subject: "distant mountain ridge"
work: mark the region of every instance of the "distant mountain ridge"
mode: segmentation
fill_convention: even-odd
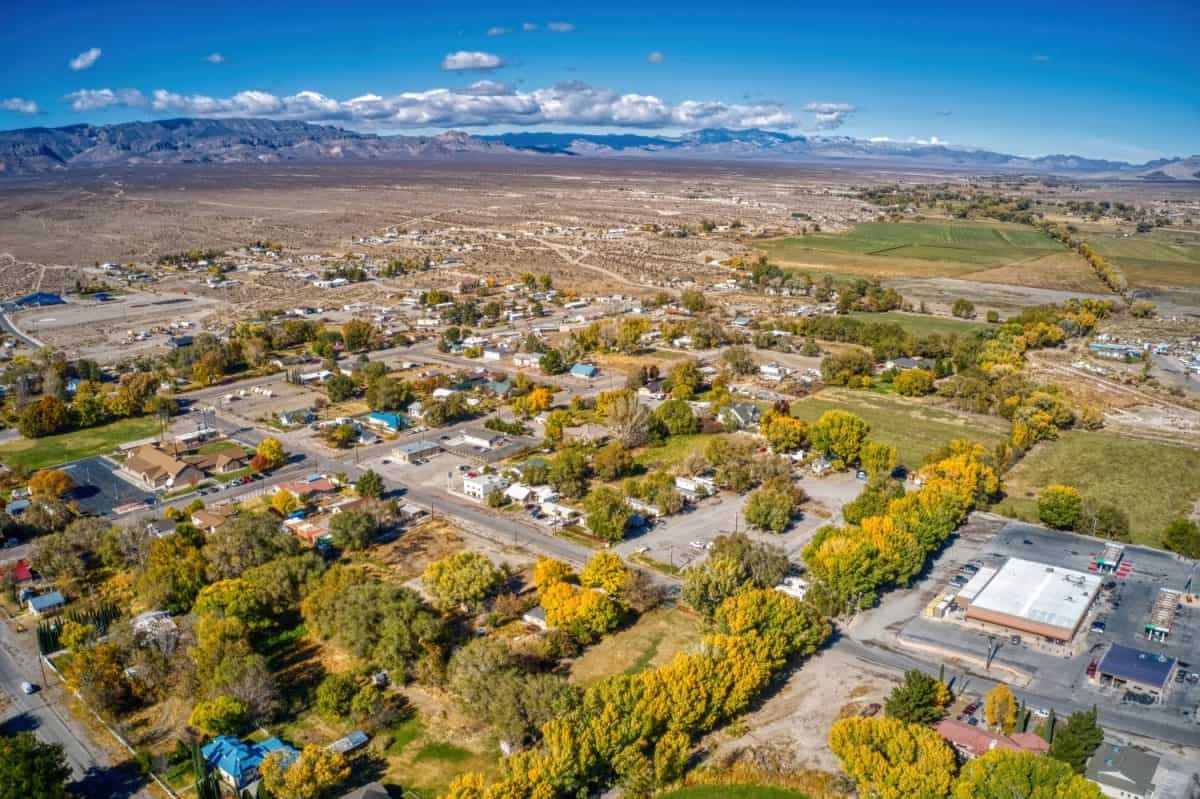
[[[841,136],[802,136],[758,129],[704,129],[673,136],[628,133],[602,134],[532,131],[486,135],[450,131],[434,136],[379,135],[302,122],[249,119],[184,118],[97,126],[89,125],[0,131],[0,174],[27,175],[78,168],[191,163],[240,163],[327,160],[431,160],[470,157],[520,158],[541,155],[581,158],[664,158],[721,161],[747,160],[823,164],[868,164],[919,168],[1038,173],[1155,181],[1200,181],[1200,158],[1161,159],[1141,165],[1069,155],[1052,155],[1030,158],[944,144],[860,139]]]

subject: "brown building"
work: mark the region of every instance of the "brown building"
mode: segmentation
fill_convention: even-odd
[[[195,465],[179,459],[159,449],[155,445],[147,444],[136,448],[130,452],[120,470],[150,488],[158,488],[189,485],[193,485],[204,479],[205,473]]]

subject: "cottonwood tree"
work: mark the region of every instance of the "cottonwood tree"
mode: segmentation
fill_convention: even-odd
[[[1017,795],[1031,799],[1101,799],[1102,795],[1098,785],[1073,772],[1069,766],[1049,756],[1042,756],[1030,752],[995,749],[967,762],[955,782],[951,795],[952,799],[1009,799]]]

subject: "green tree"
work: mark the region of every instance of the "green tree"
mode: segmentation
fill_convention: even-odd
[[[858,462],[861,448],[870,430],[869,425],[861,418],[849,412],[835,409],[824,412],[811,429],[810,438],[815,449],[823,454],[830,456],[847,464]]]
[[[357,388],[353,380],[339,371],[332,374],[325,382],[325,388],[330,401],[335,403],[344,401],[352,397]]]
[[[842,353],[834,353],[827,355],[822,359],[821,366],[822,379],[828,384],[842,386],[847,385],[855,378],[871,375],[874,369],[874,361],[870,354],[864,350],[855,348]]]
[[[1052,758],[1025,751],[1014,751],[997,748],[967,762],[954,783],[950,799],[1012,799],[1017,796],[1023,799],[1102,799],[1102,793],[1097,785],[1074,773],[1069,766]]]
[[[73,775],[60,745],[42,743],[32,732],[19,732],[14,734],[0,735],[0,799],[68,799],[71,795],[67,784]]]
[[[860,461],[863,468],[870,475],[890,475],[896,467],[898,462],[898,453],[894,446],[868,440],[862,443],[860,450]]]
[[[973,303],[963,298],[957,298],[952,305],[952,314],[956,317],[967,319],[972,318],[975,314],[975,307]]]
[[[607,444],[595,453],[592,463],[592,469],[601,480],[612,481],[618,479],[628,474],[632,471],[634,464],[633,456],[620,441],[613,440]]]
[[[590,531],[598,537],[611,541],[618,541],[623,539],[628,523],[634,513],[620,491],[606,486],[601,486],[590,491],[583,501],[584,508],[587,514],[587,525]]]
[[[722,355],[722,359],[734,374],[741,376],[753,374],[758,370],[750,351],[744,346],[734,346],[725,351]]]
[[[1083,774],[1088,760],[1103,741],[1103,730],[1097,723],[1095,707],[1091,710],[1072,713],[1064,725],[1060,726],[1056,732],[1048,756],[1067,764],[1077,774]]]
[[[756,527],[774,532],[781,532],[789,526],[794,509],[793,499],[789,492],[765,486],[750,493],[743,510],[744,517],[748,523]]]
[[[1196,522],[1181,518],[1169,522],[1163,532],[1163,546],[1167,549],[1192,559],[1200,559],[1200,526]]]
[[[48,396],[43,396],[38,400],[26,406],[21,412],[18,418],[18,429],[22,436],[29,438],[37,438],[60,432],[67,428],[69,421],[68,407],[59,398]]]
[[[485,555],[471,551],[464,551],[431,563],[427,568],[422,578],[427,590],[437,604],[443,608],[464,607],[469,609],[477,607],[498,589],[505,579],[504,571],[495,566]]]
[[[590,472],[587,457],[579,447],[567,447],[560,451],[556,457],[550,462],[548,478],[550,483],[559,493],[568,498],[575,499],[582,497],[587,491],[587,482]]]
[[[560,374],[566,371],[567,366],[562,353],[556,349],[549,349],[539,358],[539,366],[544,374],[553,375]]]
[[[700,425],[687,402],[679,399],[669,399],[661,404],[654,410],[654,415],[670,435],[681,435],[698,433]]]
[[[335,514],[330,522],[329,529],[334,543],[338,548],[349,551],[361,550],[367,547],[377,531],[376,519],[368,512],[361,510],[350,510]]]
[[[1082,497],[1079,491],[1073,487],[1055,484],[1044,489],[1038,499],[1037,507],[1039,519],[1046,524],[1057,529],[1070,529],[1074,528],[1079,519],[1083,503]]]
[[[1081,534],[1127,542],[1131,541],[1129,517],[1121,508],[1109,503],[1104,503],[1090,497],[1084,499],[1074,529]]]
[[[367,469],[358,479],[355,483],[355,489],[359,496],[369,498],[377,499],[382,496],[384,488],[382,477],[372,469]]]
[[[352,700],[358,691],[357,682],[352,678],[343,674],[329,674],[319,684],[315,693],[315,708],[323,715],[331,719],[341,719],[349,714]]]
[[[243,701],[234,697],[222,695],[196,704],[189,718],[188,724],[208,737],[223,735],[237,735],[245,727],[249,709]]]
[[[944,708],[944,685],[938,680],[918,670],[910,670],[905,673],[903,682],[892,690],[885,703],[885,711],[887,716],[909,723],[918,724],[933,724],[942,717]]]

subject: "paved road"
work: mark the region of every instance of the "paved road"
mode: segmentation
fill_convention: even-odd
[[[79,796],[119,799],[152,799],[144,789],[142,778],[131,768],[114,766],[108,754],[96,744],[88,730],[69,713],[63,710],[63,689],[48,669],[44,679],[36,656],[28,649],[28,642],[20,640],[6,623],[0,622],[0,690],[10,698],[11,704],[0,713],[0,730],[11,732],[31,731],[44,741],[61,745],[76,782],[75,787]],[[24,680],[41,686],[41,690],[28,697],[19,687]]]

